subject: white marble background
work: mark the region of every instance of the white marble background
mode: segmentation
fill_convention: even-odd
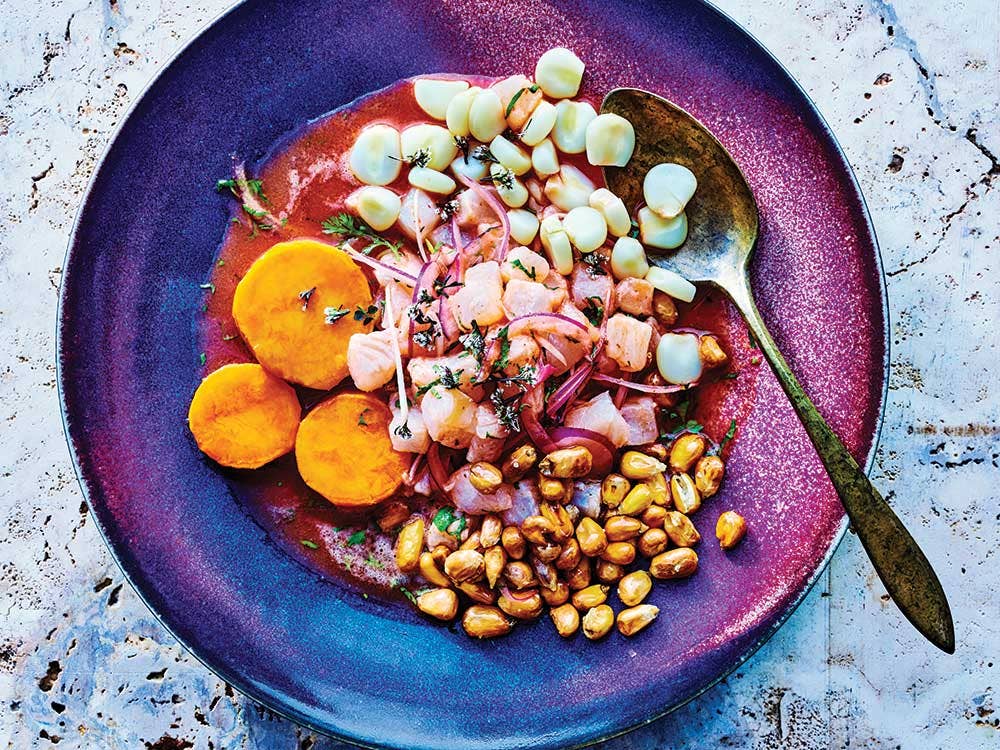
[[[874,477],[935,563],[955,612],[959,647],[952,658],[935,652],[898,616],[852,535],[846,539],[818,585],[780,633],[729,679],[668,718],[609,744],[609,748],[899,748],[971,750],[1000,747],[1000,600],[995,593],[998,561],[1000,391],[997,380],[1000,271],[998,248],[1000,121],[1000,4],[995,0],[799,0],[724,0],[720,4],[770,47],[818,103],[853,163],[873,214],[887,269],[892,325],[892,363],[886,422]],[[35,747],[179,750],[327,750],[340,746],[280,719],[234,692],[195,661],[165,633],[124,582],[95,531],[71,468],[59,417],[54,370],[55,311],[66,241],[81,194],[114,125],[160,63],[231,0],[0,0],[0,466],[0,668],[0,746],[17,749]]]

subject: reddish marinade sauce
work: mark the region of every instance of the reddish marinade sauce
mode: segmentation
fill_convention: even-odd
[[[322,221],[345,210],[345,198],[360,186],[347,167],[347,154],[363,126],[383,122],[399,129],[431,119],[415,104],[411,80],[404,80],[308,123],[280,142],[256,168],[248,167],[248,175],[261,180],[268,210],[286,222],[270,231],[253,231],[237,200],[231,200],[230,220],[208,280],[215,285],[196,324],[205,359],[204,375],[228,363],[255,361],[251,352],[239,336],[231,311],[236,285],[256,259],[276,242],[306,237],[333,242],[338,239],[322,234]],[[341,512],[302,482],[291,454],[255,471],[225,470],[234,499],[265,530],[273,541],[300,563],[322,577],[340,581],[367,598],[369,594],[399,599],[399,585],[409,585],[394,563],[394,537],[381,533],[368,516]],[[718,441],[728,428],[731,414],[739,421],[749,411],[759,360],[749,346],[735,310],[718,291],[701,290],[691,305],[679,303],[680,315],[678,324],[715,332],[732,359],[728,370],[709,376],[694,393],[687,417],[705,424],[705,432]],[[560,155],[560,160],[580,168],[599,186],[604,184],[600,169],[588,164],[585,157]],[[298,387],[303,409],[308,410],[329,394]],[[407,190],[406,169],[391,187],[401,194]],[[484,88],[494,80],[476,76],[460,77]],[[391,230],[382,234],[392,240],[402,239]],[[336,391],[352,388],[349,377]]]

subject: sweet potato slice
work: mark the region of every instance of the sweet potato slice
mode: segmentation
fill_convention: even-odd
[[[365,276],[351,258],[339,249],[315,240],[301,239],[275,244],[255,261],[237,286],[233,300],[233,315],[238,328],[260,363],[272,374],[307,387],[324,390],[334,387],[348,374],[346,355],[351,334],[367,331],[369,327],[354,319],[353,313],[357,304],[366,307],[371,303],[371,293]],[[349,311],[328,324],[325,311],[329,308]]]
[[[398,453],[392,449],[388,428],[392,416],[388,406],[375,396],[353,392],[347,392],[328,398],[308,413],[301,423],[295,445],[296,458],[300,474],[307,485],[319,493],[336,506],[350,508],[361,508],[371,506],[392,495],[400,486],[403,474],[408,470],[410,460],[407,454]]]
[[[200,449],[221,465],[244,469],[258,468],[293,449],[302,409],[293,388],[255,363],[225,365],[204,378],[193,396],[188,413],[189,426]]]

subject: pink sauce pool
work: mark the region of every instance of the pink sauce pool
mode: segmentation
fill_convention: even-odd
[[[400,129],[429,120],[415,102],[410,81],[402,81],[303,126],[279,145],[249,176],[262,180],[267,209],[286,222],[273,230],[252,232],[237,200],[230,199],[232,215],[241,222],[229,224],[209,280],[215,287],[196,323],[205,357],[204,374],[229,363],[255,361],[239,335],[230,310],[236,285],[256,258],[277,242],[306,237],[335,242],[322,232],[321,223],[344,209],[344,199],[359,186],[347,166],[347,155],[361,128],[380,121]],[[297,472],[294,455],[288,455],[256,471],[227,471],[234,497],[280,547],[317,574],[349,584],[365,594],[399,597],[397,586],[408,585],[406,576],[396,568],[393,552],[394,536],[382,533],[366,516],[341,512],[304,484]],[[721,440],[733,418],[739,423],[749,413],[757,383],[758,353],[751,347],[737,312],[718,291],[703,288],[691,305],[679,304],[680,318],[677,325],[711,330],[731,357],[729,377],[712,376],[696,390],[688,417],[702,423],[709,436]],[[560,155],[561,161],[579,167],[598,185],[604,185],[600,169],[587,164],[585,157]],[[304,409],[309,409],[329,394],[300,388],[299,393]],[[391,187],[401,193],[409,188],[404,173]],[[486,87],[493,79],[465,75],[465,80]],[[382,234],[393,240],[402,239],[391,230]],[[348,377],[336,391],[352,388]]]

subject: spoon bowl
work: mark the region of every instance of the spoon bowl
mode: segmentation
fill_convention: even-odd
[[[692,282],[709,283],[723,290],[738,308],[812,441],[856,532],[890,596],[916,629],[935,645],[950,654],[955,650],[954,627],[946,595],[926,556],[805,393],[769,333],[755,302],[749,285],[748,266],[758,234],[759,216],[755,199],[742,172],[721,143],[695,117],[660,96],[639,89],[621,88],[610,91],[602,104],[601,112],[618,114],[633,123],[636,141],[634,152],[626,167],[604,167],[606,186],[621,198],[633,215],[643,202],[643,180],[650,169],[660,163],[677,163],[690,169],[697,179],[697,190],[687,205],[688,236],[678,250],[655,252],[649,262],[674,271]]]

